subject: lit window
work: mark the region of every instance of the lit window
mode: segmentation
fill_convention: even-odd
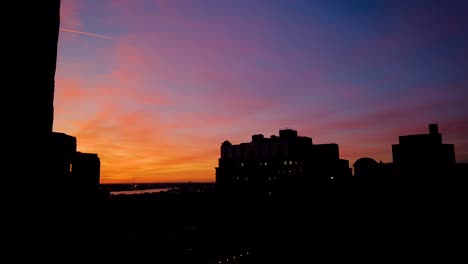
[[[270,180],[268,181],[271,181],[271,177],[267,178]]]
[[[289,164],[292,165],[292,161],[289,161]]]
[[[267,164],[267,162],[265,162],[265,167]]]
[[[239,180],[239,179],[238,175],[236,179]]]
[[[330,177],[332,181],[334,178],[333,176]]]
[[[284,165],[287,165],[288,162],[286,161],[284,161]]]

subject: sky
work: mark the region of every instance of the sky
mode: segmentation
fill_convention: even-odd
[[[428,123],[437,123],[445,143],[454,144],[457,162],[468,162],[468,1],[383,1],[351,0],[336,1],[216,0],[62,0],[54,100],[54,131],[77,137],[77,151],[99,154],[101,162],[101,183],[162,182],[203,182],[214,181],[222,141],[227,140],[234,144],[250,142],[252,134],[278,135],[280,129],[290,128],[298,131],[298,135],[311,137],[314,144],[338,143],[341,158],[349,160],[351,166],[357,158],[368,157],[384,162],[392,162],[391,144],[397,144],[399,135],[428,133]]]

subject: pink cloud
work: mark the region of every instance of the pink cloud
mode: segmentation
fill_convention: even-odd
[[[61,1],[60,12],[60,26],[66,28],[78,29],[82,26],[82,22],[79,14],[81,6],[80,1],[76,0],[70,0],[66,1]]]

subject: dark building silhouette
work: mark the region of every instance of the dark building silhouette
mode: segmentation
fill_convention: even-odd
[[[256,246],[262,249],[267,262],[289,262],[292,257],[321,259],[342,254],[358,259],[367,256],[385,257],[389,256],[420,260],[425,256],[460,256],[465,242],[463,229],[465,218],[461,212],[466,208],[466,165],[455,163],[455,152],[453,144],[444,144],[436,124],[430,124],[429,134],[399,136],[399,144],[393,145],[394,163],[382,163],[368,157],[358,159],[354,164],[354,178],[349,170],[348,161],[340,158],[338,144],[313,144],[311,138],[297,135],[297,131],[289,129],[281,130],[278,136],[267,138],[260,134],[253,135],[251,142],[235,145],[227,140],[221,144],[221,154],[216,172],[216,191],[231,195],[244,212],[236,210],[242,219],[249,219],[248,229],[262,237]],[[260,204],[253,201],[265,201]]]
[[[437,124],[429,124],[429,133],[425,134],[407,135],[399,137],[399,144],[392,145],[393,162],[397,173],[402,176],[408,176],[415,177],[419,176],[424,177],[446,174],[453,174],[455,162],[455,152],[453,144],[446,144],[442,143],[442,135],[439,133]]]
[[[338,226],[347,226],[335,239],[341,242],[343,251],[356,256],[374,255],[384,257],[396,257],[400,260],[419,260],[440,257],[447,259],[466,259],[466,223],[466,217],[463,211],[467,209],[467,174],[463,174],[463,164],[456,163],[454,145],[443,143],[437,124],[430,124],[428,134],[403,135],[399,137],[399,143],[392,145],[393,163],[383,163],[367,157],[358,159],[354,164],[354,175],[339,195],[344,196],[339,203],[341,216],[336,219],[341,222]],[[361,241],[355,245],[353,242],[357,236]]]
[[[51,177],[43,179],[49,181],[48,187],[53,190],[63,189],[68,186],[68,182],[71,176],[73,162],[74,162],[77,149],[77,142],[76,137],[71,136],[64,133],[56,132],[52,132],[50,148],[51,148]]]
[[[354,176],[359,177],[372,177],[376,175],[378,170],[378,162],[373,159],[368,157],[364,157],[355,161],[353,165],[354,169]]]
[[[53,132],[51,138],[51,142],[50,146],[51,150],[51,176],[44,179],[49,181],[48,188],[56,193],[59,199],[64,199],[68,197],[75,199],[90,200],[97,197],[100,183],[100,160],[97,154],[91,153],[77,152],[77,142],[76,137],[59,132]]]
[[[72,176],[72,180],[75,184],[74,186],[78,189],[78,193],[80,193],[84,196],[90,198],[95,198],[98,194],[100,183],[100,160],[97,154],[91,153],[76,152],[72,166],[71,174]]]
[[[21,6],[21,18],[16,21],[20,23],[16,27],[18,31],[15,35],[16,42],[15,49],[17,77],[14,79],[16,96],[13,100],[21,104],[20,111],[15,111],[16,126],[27,121],[33,121],[34,125],[21,126],[28,131],[27,136],[23,135],[16,141],[23,146],[14,151],[29,149],[40,150],[42,154],[40,159],[30,159],[29,165],[17,172],[22,175],[17,179],[24,179],[29,187],[27,191],[31,198],[27,207],[32,214],[25,219],[31,219],[37,212],[38,204],[46,203],[44,195],[51,194],[52,190],[44,191],[49,187],[47,177],[52,174],[49,169],[50,162],[46,160],[49,155],[49,146],[53,123],[53,104],[55,85],[55,77],[60,18],[60,0],[55,0],[49,1],[30,1],[26,4]],[[18,32],[28,27],[28,33]],[[29,100],[24,100],[26,95]],[[42,175],[42,177],[35,176]]]
[[[54,221],[61,216],[53,214],[60,206],[60,201],[56,200],[50,185],[52,175],[50,158],[51,149],[50,145],[53,125],[53,104],[55,85],[55,77],[60,18],[60,0],[50,1],[30,1],[17,3],[18,9],[14,35],[15,42],[14,51],[16,73],[10,89],[13,93],[8,95],[8,101],[13,103],[14,118],[9,118],[10,126],[7,122],[3,127],[13,131],[13,137],[7,137],[11,142],[15,142],[12,149],[5,152],[10,154],[10,158],[5,164],[5,170],[11,174],[11,179],[16,182],[10,186],[21,186],[22,192],[14,192],[25,196],[11,202],[13,211],[4,215],[13,216],[14,220],[10,228],[13,232],[11,240],[5,236],[5,240],[20,246],[20,252],[27,254],[18,254],[25,256],[35,255],[36,261],[40,261],[42,255],[45,259],[51,255],[48,248],[52,248],[57,244],[47,243],[44,238],[54,239],[59,232]],[[22,258],[16,254],[14,258]]]
[[[393,176],[394,174],[393,163],[388,163],[378,162],[373,159],[369,157],[364,157],[355,161],[353,165],[354,171],[354,176],[361,178],[384,177]]]
[[[297,131],[290,129],[279,130],[279,136],[273,135],[269,138],[265,138],[262,134],[252,135],[252,142],[235,145],[226,140],[221,144],[221,156],[219,160],[219,165],[216,169],[216,186],[217,190],[240,192],[257,196],[269,197],[285,190],[295,189],[304,184],[311,184],[317,182],[329,182],[351,175],[348,161],[339,158],[339,148],[337,144],[313,144],[311,137],[298,136]]]
[[[257,241],[254,245],[263,257],[261,263],[295,263],[319,254],[325,246],[322,239],[328,236],[332,223],[330,219],[335,201],[335,183],[351,177],[351,173],[348,160],[340,159],[338,144],[313,144],[312,138],[298,135],[297,130],[287,129],[279,130],[279,136],[273,135],[267,139],[261,134],[252,135],[252,141],[235,145],[227,140],[223,142],[220,148],[221,154],[216,172],[216,191],[231,200],[231,208],[241,207],[240,219],[245,219],[247,235],[253,237],[248,241]],[[225,206],[229,207],[229,202]]]

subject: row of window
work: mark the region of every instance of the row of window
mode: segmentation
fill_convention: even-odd
[[[239,181],[243,180],[248,181],[248,177],[240,177],[239,176],[235,177],[236,182],[237,181]],[[275,176],[271,176],[269,177],[268,178],[269,181],[277,180],[277,177]]]
[[[281,164],[286,166],[287,165],[299,165],[297,164],[301,165],[302,163],[302,161],[294,161],[288,160],[290,161],[285,161],[281,162]],[[268,166],[268,162],[258,162],[259,166]],[[247,165],[247,163],[241,162],[240,164],[242,167]]]

